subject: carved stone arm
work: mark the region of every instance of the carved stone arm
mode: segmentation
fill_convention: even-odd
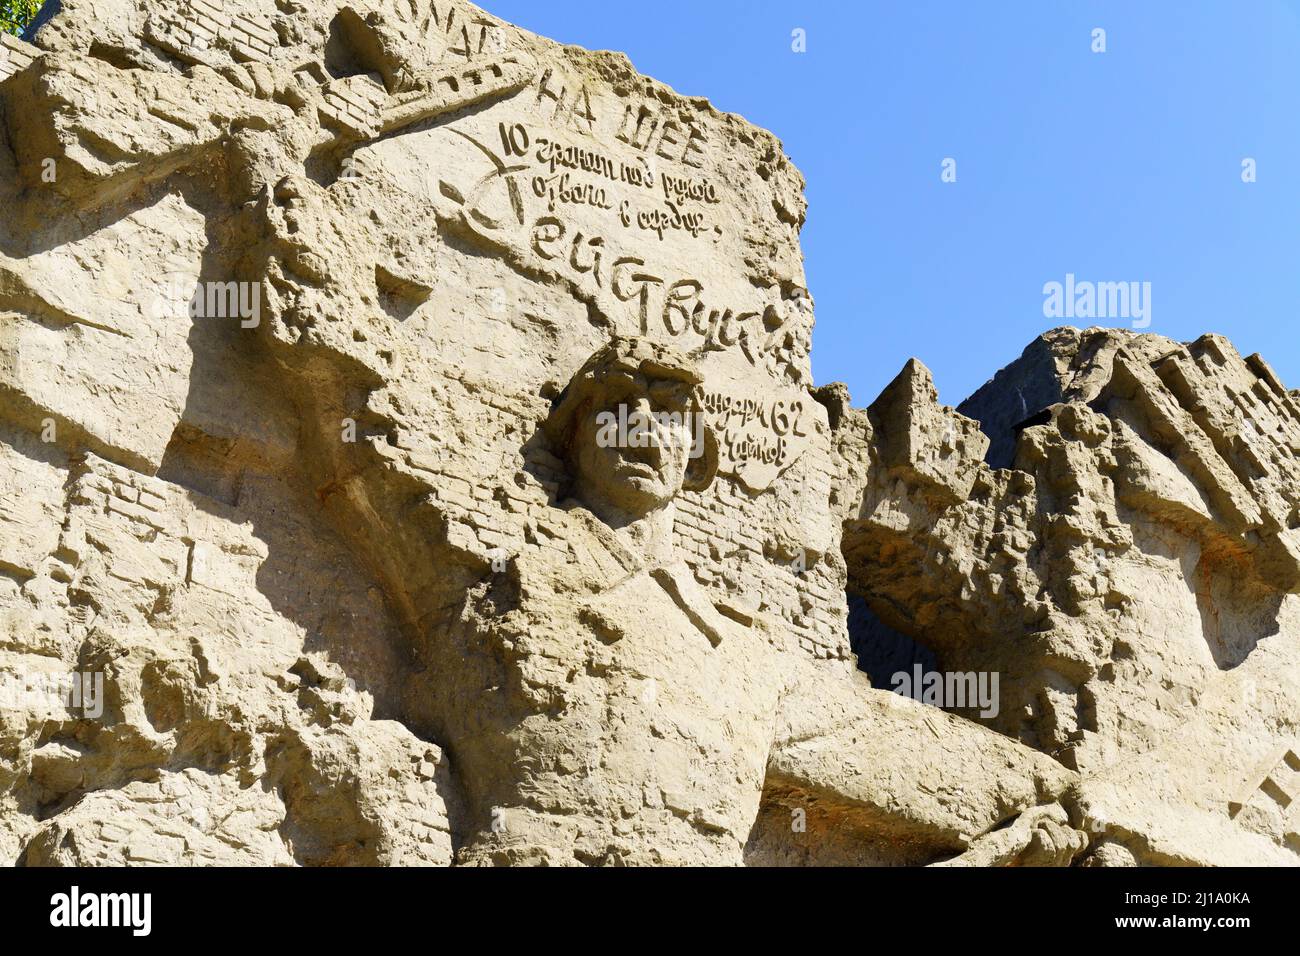
[[[1034,806],[1052,803],[1077,782],[1077,775],[1045,755],[968,721],[889,692],[871,688],[865,676],[809,667],[792,693],[786,697],[778,717],[775,741],[769,757],[764,799],[796,807],[803,801],[839,818],[838,823],[879,839],[881,834],[910,849],[909,858],[929,862],[966,851],[977,838]]]

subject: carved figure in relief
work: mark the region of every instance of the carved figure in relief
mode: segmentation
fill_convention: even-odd
[[[474,590],[441,635],[433,636],[433,659],[421,692],[457,769],[466,807],[460,862],[473,864],[742,862],[765,790],[781,779],[816,791],[821,804],[875,819],[875,826],[906,828],[911,817],[924,817],[909,765],[949,766],[952,758],[1005,759],[1006,771],[992,784],[1010,805],[1060,791],[1067,777],[1047,770],[1049,761],[977,727],[948,720],[946,734],[901,738],[861,745],[890,698],[847,675],[811,667],[782,630],[758,614],[724,603],[702,589],[671,543],[674,502],[682,490],[707,488],[717,462],[713,435],[694,458],[687,416],[700,414],[701,375],[689,359],[668,347],[637,338],[615,338],[586,361],[555,402],[543,430],[569,471],[569,498],[562,495],[551,531],[569,546],[567,559],[529,550]],[[864,810],[862,796],[820,757],[830,746],[846,759],[896,764],[901,783],[899,797]],[[602,416],[621,406],[669,421],[644,448],[601,442]],[[824,729],[848,725],[858,731],[851,740],[834,740]],[[954,851],[967,845],[959,833],[952,835]]]

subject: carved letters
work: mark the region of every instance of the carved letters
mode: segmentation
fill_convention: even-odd
[[[711,425],[720,438],[719,471],[738,477],[751,491],[763,491],[807,449],[814,428],[809,396],[801,390],[780,390],[772,397],[755,398],[750,392],[743,395],[708,390],[703,397],[703,405]]]
[[[458,130],[452,131],[470,141],[493,165],[467,192],[443,181],[442,191],[462,204],[466,225],[495,244],[521,247],[583,288],[610,293],[614,303],[627,303],[625,333],[665,336],[680,340],[682,347],[707,352],[738,349],[752,366],[765,367],[766,353],[777,345],[765,320],[777,303],[759,302],[746,307],[712,300],[700,279],[651,264],[648,256],[635,254],[617,236],[660,242],[673,231],[697,238],[722,235],[720,227],[708,227],[709,210],[723,202],[717,186],[706,176],[683,175],[657,169],[653,158],[642,155],[623,159],[597,144],[576,145],[545,131],[539,134],[520,122],[502,122],[497,125],[496,149]],[[598,231],[571,218],[581,212],[595,214],[603,225]]]

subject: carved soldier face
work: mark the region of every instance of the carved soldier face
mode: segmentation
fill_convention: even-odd
[[[683,489],[700,490],[710,483],[717,465],[717,446],[705,425],[695,390],[702,380],[691,361],[666,347],[641,339],[619,338],[589,358],[565,390],[545,426],[559,453],[567,459],[575,496],[599,513],[617,512],[634,520],[666,505]]]
[[[585,501],[610,505],[635,518],[667,504],[682,489],[694,442],[695,418],[691,387],[684,382],[668,379],[653,380],[640,373],[617,372],[610,374],[576,423],[571,452],[577,495]]]

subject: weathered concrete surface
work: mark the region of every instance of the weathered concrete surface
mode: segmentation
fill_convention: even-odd
[[[811,387],[812,310],[802,268],[803,181],[771,134],[638,74],[623,55],[557,46],[457,0],[299,4],[69,0],[29,44],[7,40],[0,70],[0,758],[0,860],[33,864],[1008,864],[1296,862],[1296,676],[1298,402],[1260,362],[1212,336],[1186,347],[1152,336],[1055,329],[957,412],[938,405],[928,372],[915,359],[867,410],[853,410],[843,386]],[[997,708],[932,707],[873,686],[855,666],[845,590],[870,620],[863,660],[919,659],[1000,678]],[[651,423],[644,442],[624,428],[629,413]]]
[[[993,671],[1001,674],[1000,712],[986,719],[969,708],[961,712],[1060,760],[1082,774],[1072,819],[1091,833],[1095,848],[1122,846],[1122,858],[1149,863],[1296,863],[1298,821],[1292,804],[1300,779],[1300,759],[1295,758],[1300,627],[1300,404],[1258,355],[1243,359],[1224,338],[1210,334],[1186,346],[1154,335],[1106,329],[1049,331],[961,407],[984,425],[938,404],[928,373],[914,361],[867,411],[845,410],[836,430],[845,468],[838,490],[850,590],[860,595],[882,624],[930,648],[943,671]]]

